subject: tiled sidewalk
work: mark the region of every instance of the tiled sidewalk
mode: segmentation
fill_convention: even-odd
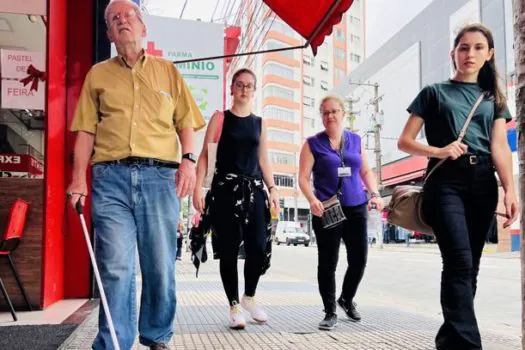
[[[427,318],[417,314],[406,312],[396,306],[362,301],[359,306],[364,320],[358,324],[350,322],[339,312],[340,319],[338,328],[331,332],[318,331],[317,326],[323,315],[316,285],[300,280],[293,280],[275,270],[268,276],[263,276],[258,293],[258,299],[265,307],[270,319],[266,325],[249,324],[244,331],[233,331],[227,328],[228,309],[218,272],[218,265],[216,261],[208,261],[196,280],[194,267],[187,260],[177,265],[178,309],[176,323],[176,332],[171,345],[173,349],[310,349],[361,349],[365,350],[424,349],[433,349],[433,339],[440,322],[440,318]],[[97,331],[97,310],[95,310],[61,347],[61,349],[89,349]],[[505,350],[520,349],[520,341],[518,337],[510,338],[497,335],[485,330],[483,334],[485,350]],[[135,349],[146,349],[137,344]],[[238,269],[242,271],[242,263]]]

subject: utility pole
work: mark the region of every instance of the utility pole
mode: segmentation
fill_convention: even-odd
[[[377,178],[378,190],[381,191],[382,189],[382,176],[381,172],[382,170],[380,132],[381,134],[381,116],[379,108],[379,101],[382,99],[379,95],[379,84],[375,82],[374,87],[374,98],[373,102],[374,106],[374,117],[373,121],[374,125],[374,132],[375,144],[374,151],[376,159],[376,174]],[[381,216],[379,216],[379,222],[376,228],[376,233],[378,240],[378,245],[380,249],[383,249],[383,240],[384,242],[383,231],[381,221]],[[381,213],[375,213],[375,215],[381,215]]]
[[[383,187],[382,182],[381,167],[382,169],[381,152],[381,140],[382,112],[380,111],[379,104],[382,98],[379,94],[379,83],[354,83],[350,81],[349,84],[352,85],[374,87],[374,98],[369,103],[370,105],[374,105],[374,112],[372,120],[373,125],[372,130],[367,130],[367,135],[373,132],[375,144],[373,150],[375,154],[378,190],[381,191]],[[367,230],[375,231],[376,241],[380,249],[383,249],[383,233],[380,214],[376,209],[369,214],[374,215],[375,219],[371,221],[376,223],[375,227],[367,227]],[[351,107],[351,113],[353,113],[353,109]]]
[[[374,87],[374,101],[373,99],[375,117],[374,115],[374,128],[375,146],[374,151],[376,159],[376,166],[377,180],[378,186],[381,191],[382,188],[382,180],[381,169],[382,165],[381,158],[381,136],[380,138],[381,126],[380,117],[379,102],[381,98],[379,95],[379,84],[375,82]]]
[[[381,158],[381,139],[380,135],[381,131],[381,122],[382,112],[380,112],[379,103],[383,97],[379,95],[379,83],[355,83],[349,80],[348,85],[364,86],[373,87],[374,89],[374,99],[369,102],[374,105],[373,127],[373,131],[375,141],[375,145],[374,150],[376,162],[376,169],[377,179],[379,190],[383,189],[382,188],[382,182],[381,169],[382,165]],[[359,100],[349,100],[353,103]],[[349,105],[352,106],[352,104]]]
[[[359,112],[354,110],[354,104],[359,102],[360,99],[358,97],[357,99],[347,98],[346,101],[348,105],[348,129],[351,131],[355,131],[355,125],[354,125],[356,118],[359,114]]]

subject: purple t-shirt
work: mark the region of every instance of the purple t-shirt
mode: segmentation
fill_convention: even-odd
[[[341,161],[339,152],[333,149],[325,132],[321,132],[308,138],[307,141],[314,158],[313,173],[313,182],[315,194],[319,200],[323,201],[328,199],[336,193],[338,182],[338,173],[337,169],[341,166]],[[361,151],[361,140],[359,136],[345,129],[344,158],[345,166],[351,168],[351,176],[343,177],[342,188],[342,195],[340,198],[341,205],[346,206],[358,206],[368,201],[362,183],[360,173],[362,164]]]

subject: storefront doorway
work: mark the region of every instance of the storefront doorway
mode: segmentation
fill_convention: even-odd
[[[66,204],[65,192],[71,172],[74,136],[67,131],[86,74],[94,61],[94,28],[98,28],[96,2],[91,0],[79,1],[55,0],[27,0],[22,2],[0,1],[0,86],[2,94],[0,100],[0,236],[5,227],[10,205],[17,197],[26,200],[30,205],[23,238],[13,257],[34,309],[42,309],[64,298],[85,298],[92,295],[91,271],[84,241],[76,215]],[[16,307],[24,309],[24,301],[7,264],[0,260],[0,274]],[[0,308],[6,308],[4,300],[0,297]]]

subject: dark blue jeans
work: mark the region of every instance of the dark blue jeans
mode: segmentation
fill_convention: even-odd
[[[498,193],[494,169],[488,157],[473,165],[463,159],[459,161],[447,161],[429,178],[424,189],[423,211],[426,218],[433,229],[442,255],[443,265],[441,284],[441,302],[444,321],[436,337],[436,346],[438,350],[457,350],[482,349],[481,340],[474,309],[474,299],[481,255],[487,234],[496,209]],[[432,161],[429,168],[433,165]]]
[[[163,167],[136,165],[117,165],[95,164],[92,169],[92,213],[95,236],[95,253],[108,303],[119,343],[121,349],[131,349],[137,333],[137,313],[138,317],[139,342],[146,346],[156,343],[168,343],[172,337],[176,308],[175,269],[177,246],[177,228],[180,208],[175,185],[175,169]],[[103,349],[113,349],[106,317],[101,306],[99,317],[99,331],[92,347],[96,350]],[[140,308],[137,311],[136,294],[136,278],[135,269],[136,249],[137,247],[142,277],[142,286]]]

